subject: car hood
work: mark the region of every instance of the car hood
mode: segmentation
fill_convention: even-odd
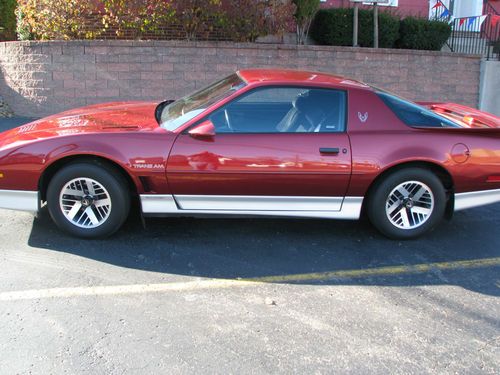
[[[149,102],[122,102],[118,103],[109,103],[90,106],[67,111],[38,120],[0,134],[0,148],[55,137],[87,133],[99,133],[141,131],[154,131],[160,128],[154,117],[154,111],[157,103]]]

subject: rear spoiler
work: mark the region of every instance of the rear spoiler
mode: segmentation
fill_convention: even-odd
[[[427,102],[419,102],[419,104],[428,108],[436,113],[441,115],[455,122],[459,122],[462,126],[470,128],[500,128],[500,118],[492,114],[459,104],[453,103]]]

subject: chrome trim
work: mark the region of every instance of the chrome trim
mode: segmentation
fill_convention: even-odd
[[[269,209],[261,210],[257,210],[252,206],[253,209],[227,209],[227,202],[224,208],[218,209],[182,209],[178,207],[174,198],[172,195],[140,195],[142,209],[144,214],[166,214],[189,215],[204,215],[208,214],[217,215],[234,215],[257,216],[272,216],[295,217],[322,218],[354,220],[359,219],[363,201],[363,197],[346,197],[338,210],[330,210],[332,211],[322,210],[303,210],[304,206],[299,206],[301,210],[275,210]],[[298,203],[303,197],[269,197],[255,196],[256,200],[261,200],[262,198],[271,198],[275,200],[278,198],[287,198],[279,203],[278,206],[288,199],[288,202],[293,202]],[[212,206],[214,201],[219,200],[221,196],[197,196],[196,200],[201,202],[204,198],[208,200]],[[315,207],[319,207],[317,202],[317,197],[306,197],[315,203]],[[341,198],[334,198],[318,197],[332,200],[336,200]],[[272,201],[267,200],[272,206]]]
[[[230,210],[245,211],[249,210],[254,211],[340,211],[344,197],[310,197],[278,196],[238,196],[216,195],[205,196],[195,195],[175,195],[175,199],[182,210]]]
[[[0,208],[13,210],[33,212],[34,213],[38,212],[40,206],[39,191],[29,191],[7,190],[0,190]]]
[[[496,189],[494,190],[488,190],[472,192],[462,193],[455,194],[455,211],[458,211],[466,209],[495,203],[500,202],[500,189]]]
[[[143,213],[148,213],[152,214],[161,213],[170,213],[177,212],[178,208],[172,195],[158,195],[140,195],[141,204]]]

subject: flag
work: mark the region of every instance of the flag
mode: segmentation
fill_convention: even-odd
[[[497,25],[500,20],[500,15],[491,15],[491,19],[490,21],[491,25],[493,28],[497,26]]]
[[[468,20],[468,27],[471,27],[474,23],[477,17],[470,17]]]
[[[444,6],[444,4],[439,0],[438,0],[434,6],[431,8],[434,9]]]
[[[479,17],[480,19],[479,23],[480,25],[481,27],[483,23],[486,19],[488,17],[486,16],[488,15],[483,15]]]
[[[462,26],[465,22],[467,19],[468,18],[461,18],[459,22],[459,26]]]
[[[442,18],[450,15],[449,10],[447,9],[445,9],[442,13],[439,18]]]

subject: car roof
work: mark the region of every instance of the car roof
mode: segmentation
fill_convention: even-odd
[[[333,85],[337,87],[354,87],[370,89],[371,87],[359,81],[352,79],[327,73],[319,72],[295,70],[275,69],[245,69],[237,72],[240,77],[248,84],[263,82],[270,83],[276,82],[277,83],[295,83],[299,84],[310,83]]]

